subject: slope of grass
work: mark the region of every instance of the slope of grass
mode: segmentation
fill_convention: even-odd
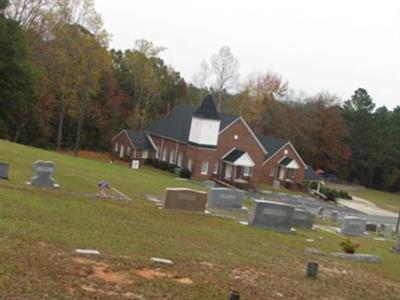
[[[400,256],[387,251],[394,243],[377,241],[370,238],[358,239],[362,245],[361,252],[382,255],[385,264],[377,265],[345,262],[325,256],[318,257],[306,254],[305,248],[312,247],[327,251],[339,251],[338,243],[344,238],[319,231],[299,231],[297,235],[280,234],[265,230],[243,226],[232,220],[203,215],[161,210],[152,202],[145,200],[144,194],[162,195],[165,187],[185,187],[200,188],[196,183],[177,181],[171,174],[147,168],[136,171],[117,164],[111,165],[99,161],[82,159],[0,141],[0,160],[11,163],[10,181],[0,181],[0,299],[13,299],[227,299],[231,289],[240,290],[243,299],[399,299]],[[25,183],[32,175],[32,164],[37,159],[54,160],[57,167],[55,179],[62,186],[58,192],[26,187]],[[81,196],[72,196],[72,193],[95,193],[97,180],[108,180],[113,186],[134,200],[130,202],[121,202]],[[321,268],[318,280],[309,280],[304,277],[306,262],[317,259]],[[102,254],[98,257],[78,260],[74,252],[76,248],[98,249]],[[153,256],[171,259],[176,263],[171,266],[156,265],[149,260]],[[150,279],[137,275],[137,269],[152,269],[161,274]],[[101,276],[95,272],[99,268],[107,268],[107,272]],[[190,278],[189,284],[181,283],[177,280]],[[314,239],[312,244],[306,239]],[[126,280],[117,280],[120,276]]]
[[[377,206],[390,211],[398,213],[400,210],[400,194],[374,190],[370,189],[364,189],[366,190],[350,193],[354,196],[368,200],[372,202],[377,205]]]

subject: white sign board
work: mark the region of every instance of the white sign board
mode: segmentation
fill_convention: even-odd
[[[136,160],[133,160],[131,163],[131,168],[133,169],[137,169],[135,170],[139,169],[140,165],[140,161]]]

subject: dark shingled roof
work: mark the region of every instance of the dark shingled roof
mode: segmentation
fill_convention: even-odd
[[[312,167],[308,165],[307,166],[306,170],[305,168],[305,173],[304,180],[307,181],[323,181],[323,178],[316,174]]]
[[[244,152],[240,150],[236,149],[232,151],[222,160],[233,163],[242,156],[245,152]]]
[[[288,141],[284,139],[276,138],[268,136],[262,135],[258,135],[257,137],[261,143],[268,153],[268,157],[272,156],[274,154],[280,149],[288,143]]]
[[[154,134],[187,143],[189,136],[191,123],[191,119],[196,110],[197,109],[186,105],[180,105],[173,108],[167,116],[151,125],[147,131]],[[238,118],[238,116],[227,114],[220,113],[219,116],[221,121],[220,132]]]
[[[208,94],[208,96],[204,98],[201,104],[197,110],[193,113],[193,117],[194,116],[207,119],[215,120],[219,120],[221,119],[219,114],[217,110],[212,96]]]
[[[281,161],[280,160],[279,165],[284,166],[285,166],[285,167],[289,165],[293,160],[287,157],[285,158]]]
[[[145,133],[145,132],[131,129],[127,129],[126,131],[132,143],[135,147],[136,149],[141,150],[154,150],[152,145],[149,141]]]

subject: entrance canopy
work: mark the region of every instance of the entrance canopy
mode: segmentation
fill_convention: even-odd
[[[234,149],[227,153],[222,159],[223,161],[227,163],[235,166],[250,167],[254,167],[255,163],[254,162],[248,153],[237,149]]]
[[[284,158],[284,159],[279,162],[279,166],[286,167],[284,168],[291,169],[299,169],[299,167],[298,163],[294,160],[291,159],[287,157]]]

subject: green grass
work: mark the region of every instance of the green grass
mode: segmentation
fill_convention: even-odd
[[[365,190],[357,192],[351,192],[351,195],[365,199],[370,201],[376,204],[377,206],[390,211],[398,213],[400,210],[400,194],[393,193],[369,189],[365,189]]]
[[[235,288],[240,291],[243,299],[320,299],[322,295],[334,295],[339,299],[398,299],[400,274],[400,256],[387,251],[394,242],[380,242],[369,238],[357,239],[362,245],[361,252],[382,255],[385,264],[379,265],[345,262],[329,257],[318,257],[304,253],[307,246],[327,251],[339,251],[339,243],[344,238],[319,231],[298,231],[298,235],[287,235],[241,225],[232,220],[210,216],[163,210],[159,210],[154,203],[145,200],[144,194],[153,194],[162,197],[165,187],[179,187],[200,188],[197,183],[177,181],[171,174],[148,168],[135,171],[118,164],[111,165],[99,161],[77,158],[5,142],[0,140],[0,160],[11,163],[10,181],[0,181],[0,299],[126,299],[227,299],[230,291]],[[56,164],[55,180],[62,186],[58,192],[30,188],[25,185],[32,175],[32,164],[37,159],[54,160]],[[96,182],[102,179],[107,180],[117,189],[132,198],[132,202],[122,202],[83,197],[73,197],[71,193],[96,193]],[[93,272],[96,265],[107,265],[110,274],[121,274],[131,280],[128,284],[117,284],[97,278]],[[91,258],[87,265],[74,261],[76,248],[98,249],[101,253],[99,257]],[[318,280],[309,280],[304,277],[306,262],[317,259],[321,266]],[[136,275],[134,269],[149,268],[174,275],[149,280]],[[153,265],[149,259],[154,256],[170,259],[176,263],[172,266]],[[190,285],[175,282],[174,277],[189,277],[194,283]],[[305,239],[313,239],[315,243],[308,243]]]

